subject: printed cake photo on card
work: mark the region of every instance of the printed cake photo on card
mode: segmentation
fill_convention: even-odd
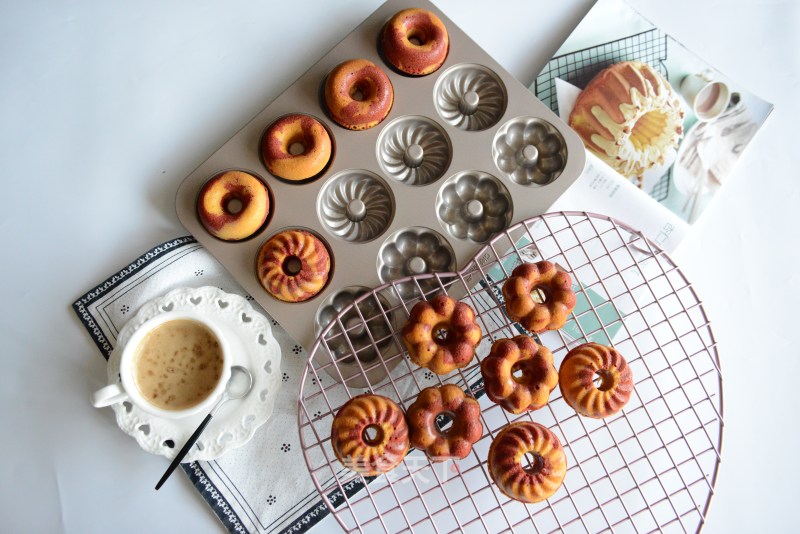
[[[587,164],[582,176],[552,209],[587,209],[620,218],[637,227],[668,252],[672,252],[730,175],[739,157],[772,110],[772,105],[755,96],[695,55],[622,0],[599,0],[537,76],[531,90],[578,133],[587,149]]]

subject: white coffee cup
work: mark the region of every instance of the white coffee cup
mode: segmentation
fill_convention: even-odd
[[[731,94],[727,85],[723,82],[713,80],[709,71],[701,74],[694,74],[684,77],[680,85],[681,93],[699,121],[707,122],[717,118],[726,110],[730,102]]]
[[[95,392],[92,398],[93,407],[104,407],[125,401],[129,401],[150,414],[164,418],[175,419],[189,416],[202,412],[207,412],[223,392],[230,375],[230,353],[229,344],[221,327],[212,319],[190,311],[174,311],[157,315],[144,323],[134,332],[122,350],[120,358],[120,383],[111,384]],[[159,327],[168,323],[181,320],[194,321],[209,330],[218,341],[222,357],[222,366],[218,382],[204,399],[188,407],[180,409],[166,409],[156,405],[143,395],[136,381],[137,350],[146,337]]]

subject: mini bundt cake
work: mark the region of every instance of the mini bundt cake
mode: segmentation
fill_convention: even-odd
[[[407,411],[407,418],[410,429],[410,440],[413,447],[426,451],[432,461],[442,461],[453,458],[462,459],[468,455],[474,443],[481,438],[483,431],[480,415],[480,405],[474,398],[467,396],[461,388],[455,385],[449,384],[438,387],[430,387],[423,390]],[[452,419],[452,426],[445,431],[440,430],[436,420],[442,413]]]
[[[456,301],[447,295],[439,295],[428,301],[420,301],[412,309],[408,320],[402,331],[402,339],[413,362],[438,374],[446,374],[469,364],[482,337],[482,331],[475,319],[474,311],[465,303]]]
[[[386,473],[396,467],[403,459],[409,448],[409,433],[404,414],[401,408],[391,400],[383,396],[371,394],[364,394],[352,398],[341,407],[334,417],[331,430],[331,444],[335,455],[344,466],[351,470],[370,476]]]
[[[553,363],[553,356],[550,350],[537,344],[531,337],[520,335],[510,339],[501,339],[493,343],[489,355],[481,361],[481,372],[483,377],[485,392],[490,399],[511,413],[518,414],[528,410],[538,410],[548,402],[550,393],[558,383],[558,374]]]
[[[564,400],[581,415],[594,418],[605,418],[618,412],[629,400],[634,387],[632,373],[624,357],[612,347],[602,345],[595,343],[585,343],[569,351],[562,362],[559,372],[559,385]],[[594,379],[600,379],[600,384],[595,386]]]
[[[537,423],[525,421],[510,424],[503,428],[492,442],[488,455],[488,465],[491,478],[503,494],[513,499],[526,503],[536,503],[547,499],[555,493],[561,485],[565,476],[567,467],[566,455],[557,436],[547,428]],[[533,466],[524,467],[525,455],[531,453],[534,458]]]
[[[569,274],[560,270],[551,262],[543,260],[536,263],[525,263],[516,267],[502,287],[506,310],[511,319],[518,322],[530,332],[538,333],[561,328],[576,305],[576,296],[572,289],[572,281]]]
[[[256,260],[256,273],[262,286],[270,295],[284,302],[300,302],[310,299],[323,290],[329,278],[331,265],[330,256],[324,243],[308,231],[298,229],[283,231],[273,236],[260,247]]]

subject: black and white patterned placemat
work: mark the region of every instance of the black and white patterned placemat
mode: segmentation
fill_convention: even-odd
[[[240,533],[306,532],[329,513],[310,479],[298,440],[296,394],[307,357],[305,350],[289,337],[276,321],[272,320],[273,332],[281,347],[282,388],[269,421],[258,431],[250,442],[214,461],[183,464],[182,468],[228,530]],[[245,296],[260,313],[272,319],[234,280],[220,264],[191,235],[162,243],[143,254],[72,303],[74,310],[96,344],[102,356],[107,359],[114,348],[119,331],[144,303],[179,287],[216,286],[224,291]]]

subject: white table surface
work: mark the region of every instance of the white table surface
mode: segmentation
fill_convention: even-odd
[[[90,408],[89,393],[105,384],[104,362],[71,310],[72,300],[152,245],[186,233],[174,213],[174,194],[182,179],[377,7],[376,0],[344,0],[337,2],[175,2],[63,1],[0,2],[0,165],[5,203],[0,212],[2,383],[1,402],[0,532],[219,532],[222,527],[185,477],[179,476],[157,493],[152,488],[168,462],[145,453],[114,425],[111,411]],[[718,339],[724,378],[725,428],[722,465],[707,521],[707,532],[795,531],[798,438],[797,409],[800,369],[800,352],[796,340],[800,279],[797,239],[800,193],[797,129],[800,124],[800,3],[790,1],[632,0],[632,4],[712,65],[777,107],[716,199],[675,256],[704,301]],[[436,0],[436,4],[526,86],[591,6],[591,0],[497,2],[497,9],[477,0]],[[329,517],[314,532],[340,530]]]

